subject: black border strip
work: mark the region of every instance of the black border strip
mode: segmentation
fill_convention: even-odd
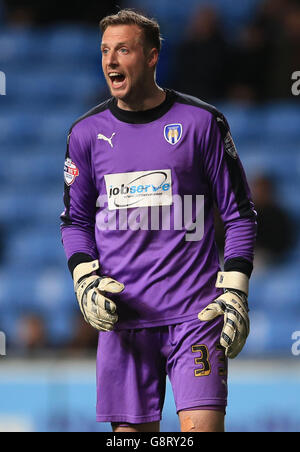
[[[111,99],[109,103],[109,108],[112,114],[118,119],[123,122],[133,124],[144,124],[152,122],[159,119],[169,111],[173,105],[176,99],[176,95],[174,91],[165,89],[166,94],[166,98],[161,104],[154,108],[143,111],[129,111],[120,109],[117,105],[117,100],[114,98]]]
[[[246,274],[250,279],[253,269],[253,264],[249,261],[243,258],[237,257],[239,258],[232,258],[227,260],[224,264],[224,271],[228,272],[229,271],[237,271]]]
[[[256,216],[254,210],[248,197],[244,180],[241,168],[239,165],[239,159],[233,159],[226,151],[224,142],[224,152],[225,160],[227,165],[232,188],[234,193],[239,212],[241,218],[255,218]],[[212,114],[217,122],[221,135],[224,141],[230,129],[229,125],[224,115],[213,106],[202,101],[192,96],[186,95],[181,93],[175,92],[177,99],[176,101],[183,104],[201,108]],[[217,117],[221,119],[221,121],[217,121]]]
[[[95,260],[94,258],[87,254],[83,253],[76,253],[72,255],[68,261],[68,267],[70,272],[73,278],[73,273],[76,266],[82,263],[87,262],[91,262]]]
[[[106,101],[93,108],[86,113],[74,122],[69,130],[68,134],[67,143],[67,147],[65,156],[65,160],[70,157],[69,152],[69,143],[71,134],[73,129],[78,123],[87,118],[102,112],[108,109],[109,104],[112,100],[110,99]],[[62,226],[69,226],[73,224],[70,218],[70,187],[64,181],[64,195],[63,199],[64,201],[65,209],[64,213],[60,217],[62,222]]]

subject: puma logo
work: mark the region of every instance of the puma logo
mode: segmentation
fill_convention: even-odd
[[[101,134],[98,134],[97,138],[100,140],[102,140],[106,141],[110,144],[111,148],[113,148],[112,139],[114,137],[115,133],[114,132],[110,138],[109,138]]]

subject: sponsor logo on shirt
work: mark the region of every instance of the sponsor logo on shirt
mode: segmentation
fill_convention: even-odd
[[[68,186],[72,185],[76,178],[79,174],[79,171],[74,162],[69,158],[67,158],[64,165],[64,178],[65,182]]]
[[[164,129],[164,136],[167,142],[172,145],[176,145],[180,140],[182,137],[183,129],[182,124],[179,123],[175,124],[170,124],[165,126]]]
[[[98,140],[102,140],[108,142],[111,147],[112,148],[113,148],[112,139],[116,133],[113,133],[110,138],[109,138],[102,134],[98,134],[97,138]]]
[[[112,174],[104,175],[105,179],[109,210],[133,208],[136,207],[163,206],[172,205],[172,183],[171,170],[169,169],[162,170],[146,171]]]

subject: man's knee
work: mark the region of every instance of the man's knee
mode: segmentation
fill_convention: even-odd
[[[122,422],[112,422],[111,424],[113,432],[121,432],[119,433],[126,432],[159,432],[160,428],[160,426],[159,422],[154,422],[139,424],[134,424]]]
[[[219,410],[200,410],[180,411],[179,416],[181,427],[181,432],[224,432],[225,430],[224,424],[225,414],[224,410]]]

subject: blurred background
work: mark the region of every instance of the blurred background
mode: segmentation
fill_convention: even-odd
[[[299,262],[300,252],[300,90],[292,79],[295,72],[300,71],[300,2],[293,0],[186,0],[182,2],[167,0],[96,1],[82,2],[73,0],[71,9],[68,2],[5,0],[0,0],[0,69],[6,76],[6,95],[0,95],[0,328],[6,337],[6,356],[0,356],[0,431],[110,431],[110,425],[95,423],[95,364],[97,333],[85,324],[78,309],[59,234],[59,216],[63,209],[63,167],[68,129],[76,119],[108,96],[101,70],[99,19],[124,7],[134,8],[159,20],[164,41],[157,76],[159,85],[194,95],[215,106],[226,115],[250,183],[258,215],[258,239],[249,299],[251,311],[252,331],[247,344],[238,360],[230,363],[229,403],[227,418],[227,431],[300,431],[300,344],[296,343],[300,333],[300,292]],[[161,431],[179,431],[171,389],[168,383]],[[216,213],[216,237],[222,257],[223,230]]]

